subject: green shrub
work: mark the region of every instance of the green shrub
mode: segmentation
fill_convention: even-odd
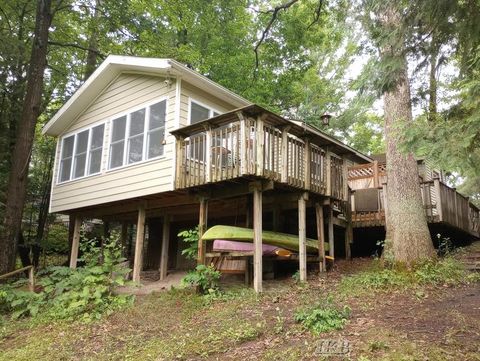
[[[177,236],[181,238],[188,246],[188,247],[183,250],[182,250],[181,254],[184,255],[187,259],[191,259],[194,260],[197,258],[198,246],[199,235],[198,232],[198,226],[194,228],[189,230],[184,230],[180,232]]]
[[[208,266],[204,265],[198,265],[195,270],[189,272],[182,280],[182,284],[198,287],[199,291],[204,294],[214,293],[218,291],[219,287],[218,285],[221,274],[220,272],[215,270],[215,269],[212,265]]]
[[[324,305],[316,305],[315,307],[298,310],[294,315],[295,321],[302,324],[305,328],[318,335],[318,334],[335,330],[339,330],[343,328],[347,321],[351,311],[349,307],[345,306],[341,309],[337,308],[329,302]]]
[[[14,319],[25,316],[35,316],[41,311],[48,317],[54,319],[72,319],[77,316],[86,321],[100,318],[105,313],[109,314],[115,309],[131,303],[133,299],[130,295],[114,295],[114,288],[125,284],[125,276],[130,270],[118,264],[124,260],[121,255],[121,249],[113,235],[112,237],[104,242],[103,249],[97,246],[96,241],[92,240],[81,242],[81,250],[83,254],[82,260],[86,266],[73,270],[66,267],[51,267],[40,273],[41,277],[38,283],[43,289],[40,293],[32,293],[14,289],[10,287],[4,287],[0,292],[0,308],[5,312],[9,312]]]

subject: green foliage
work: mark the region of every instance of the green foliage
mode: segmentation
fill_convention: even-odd
[[[42,288],[42,292],[34,293],[14,289],[12,286],[0,289],[0,308],[5,312],[9,312],[13,318],[28,316],[35,316],[42,311],[48,319],[68,319],[79,318],[86,322],[98,319],[104,314],[109,314],[114,310],[127,305],[134,301],[131,296],[114,294],[115,287],[124,285],[126,275],[130,270],[118,264],[124,260],[121,255],[121,249],[114,235],[105,241],[103,249],[97,246],[94,240],[81,241],[82,260],[86,266],[73,270],[66,267],[52,267],[47,269],[40,274],[42,276],[38,283]]]
[[[198,287],[199,291],[204,294],[215,293],[219,290],[219,281],[221,274],[220,272],[214,269],[213,265],[205,266],[207,265],[198,265],[194,271],[190,271],[182,280],[182,284]]]
[[[49,226],[48,231],[48,235],[41,241],[41,246],[44,251],[48,253],[54,253],[67,254],[69,250],[68,237],[68,227],[61,223],[54,223]]]
[[[424,285],[438,285],[442,284],[453,285],[461,283],[467,283],[471,281],[475,281],[475,277],[472,277],[470,273],[464,269],[463,264],[452,256],[448,256],[438,260],[432,260],[424,262],[418,265],[411,270],[400,268],[381,268],[379,262],[377,267],[370,270],[353,275],[344,277],[341,282],[340,288],[344,293],[351,294],[366,292],[373,290],[381,290],[385,291],[395,289],[401,289],[414,288]]]
[[[351,311],[349,307],[345,305],[341,310],[333,305],[328,300],[326,304],[317,304],[316,306],[304,309],[296,310],[294,317],[295,321],[302,324],[307,329],[317,335],[326,332],[343,329],[349,317]]]
[[[198,226],[195,228],[179,232],[177,236],[182,238],[183,242],[184,242],[189,246],[183,250],[182,250],[181,254],[184,255],[188,259],[194,260],[197,258],[199,234],[198,233]]]

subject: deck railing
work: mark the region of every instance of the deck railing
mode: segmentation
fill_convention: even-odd
[[[469,202],[468,197],[465,197],[452,188],[442,182],[438,179],[419,183],[421,191],[422,199],[428,222],[433,223],[437,223],[441,222],[457,228],[476,236],[480,236],[480,213],[479,209]],[[386,189],[388,185],[384,183],[383,187],[378,187],[378,198],[376,210],[358,210],[352,195],[352,220],[357,227],[383,225],[385,222],[385,208],[386,203],[385,196]]]
[[[192,131],[181,136],[177,135],[176,189],[192,187],[248,176],[257,176],[323,195],[329,195],[337,199],[346,200],[347,196],[346,170],[343,159],[319,145],[313,143],[307,138],[302,138],[290,133],[288,127],[279,127],[260,118],[247,118],[239,117],[238,121],[232,121],[222,124],[217,124],[215,128],[207,124],[204,129]]]

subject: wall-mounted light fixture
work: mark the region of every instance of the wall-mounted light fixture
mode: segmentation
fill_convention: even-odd
[[[320,116],[321,122],[322,120],[322,125],[324,126],[328,126],[331,118],[332,118],[332,115],[329,114],[325,112],[325,113]]]

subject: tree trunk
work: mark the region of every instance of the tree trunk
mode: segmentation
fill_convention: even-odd
[[[437,76],[436,78],[437,69],[438,55],[439,51],[438,47],[432,45],[432,50],[430,56],[430,62],[429,85],[429,102],[428,121],[434,121],[437,115]]]
[[[97,1],[93,3],[93,14],[92,18],[90,22],[89,31],[89,35],[88,48],[85,67],[84,81],[88,79],[95,70],[97,66],[98,48],[98,41],[99,33],[98,24],[99,26],[100,13],[99,9],[101,5],[101,0],[97,0]]]
[[[22,217],[26,194],[28,169],[33,142],[35,127],[40,111],[40,107],[43,88],[44,72],[46,67],[47,45],[49,30],[52,21],[51,0],[37,0],[35,31],[29,67],[27,75],[27,87],[20,121],[17,128],[15,145],[12,156],[12,164],[9,176],[7,191],[8,195],[5,210],[5,217],[0,230],[0,274],[14,270],[18,235],[21,229]]]
[[[394,261],[410,265],[423,259],[434,257],[434,250],[429,231],[421,196],[417,163],[412,153],[402,153],[399,148],[400,138],[398,132],[395,128],[402,123],[412,122],[412,113],[407,63],[403,40],[394,35],[388,44],[381,45],[381,56],[383,61],[395,59],[398,66],[393,84],[384,93],[385,130],[387,169],[387,195],[388,213],[386,221],[386,255],[391,254]],[[384,9],[382,17],[384,29],[392,34],[401,34],[401,15],[391,2]]]

